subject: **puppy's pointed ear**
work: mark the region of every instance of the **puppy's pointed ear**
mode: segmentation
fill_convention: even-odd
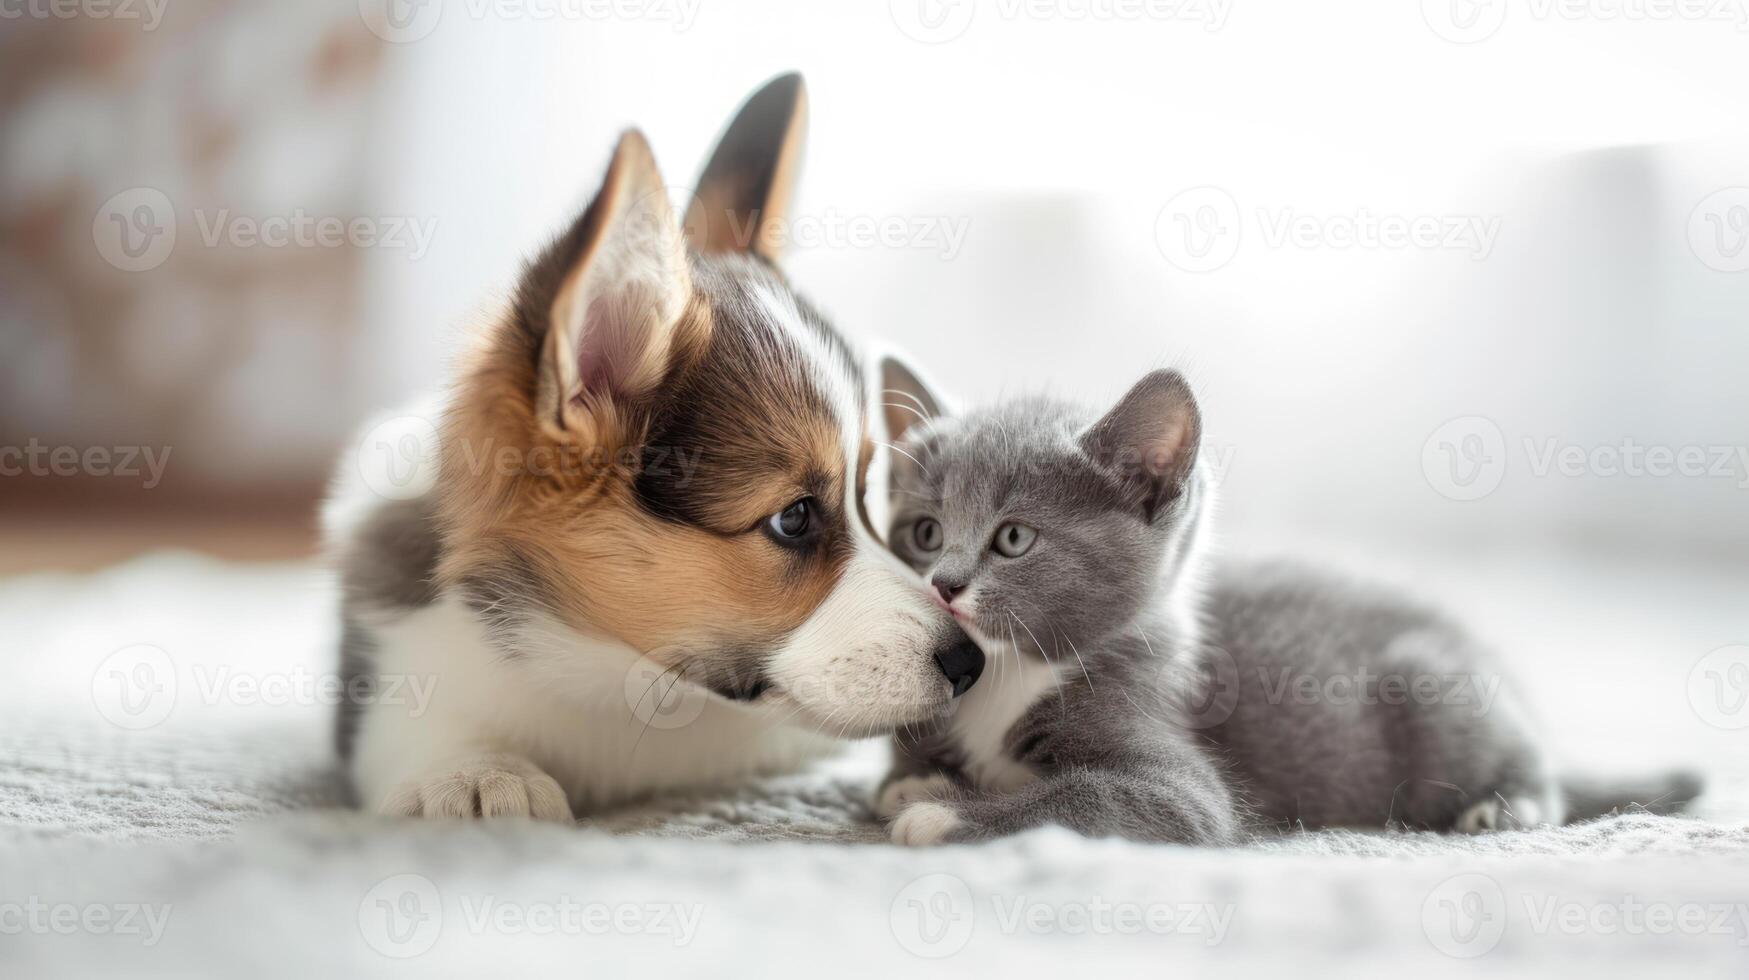
[[[791,73],[772,79],[747,99],[721,137],[699,180],[685,220],[687,238],[694,249],[702,253],[749,252],[775,262],[781,235],[774,233],[789,212],[800,166],[807,121],[807,97],[801,74]]]
[[[880,358],[879,397],[888,441],[899,443],[913,426],[947,414],[947,405],[919,377],[917,373],[896,356],[890,354]]]
[[[688,314],[691,287],[684,241],[647,143],[640,133],[630,130],[620,138],[601,191],[581,218],[526,274],[521,299],[529,317],[545,314],[547,324],[542,351],[536,403],[542,422],[561,433],[592,444],[607,440],[656,388],[672,364],[702,344],[709,318]]]
[[[1081,436],[1080,446],[1096,463],[1116,475],[1149,522],[1182,493],[1194,466],[1201,441],[1201,421],[1198,406],[1185,379],[1175,371],[1155,371],[1142,378],[1108,413]]]

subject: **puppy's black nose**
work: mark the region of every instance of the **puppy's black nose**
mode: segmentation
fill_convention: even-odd
[[[981,674],[985,664],[985,654],[968,638],[937,653],[935,658],[940,668],[952,687],[953,697],[957,698],[971,688]]]

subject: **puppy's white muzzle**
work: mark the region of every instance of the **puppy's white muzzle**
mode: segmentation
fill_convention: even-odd
[[[934,717],[977,679],[971,661],[981,670],[982,657],[956,623],[927,598],[920,581],[885,551],[860,541],[857,553],[850,559],[833,591],[772,657],[768,667],[775,688],[795,706],[795,721],[833,735],[855,737],[877,735]]]

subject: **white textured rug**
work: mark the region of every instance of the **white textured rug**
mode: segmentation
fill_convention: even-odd
[[[544,966],[567,975],[981,973],[1056,975],[1079,969],[1279,976],[1284,972],[1442,976],[1479,970],[1505,976],[1749,976],[1749,806],[1745,806],[1745,732],[1693,732],[1666,718],[1625,720],[1662,734],[1641,753],[1707,768],[1713,784],[1696,818],[1620,816],[1577,827],[1476,838],[1374,833],[1306,833],[1225,850],[1138,846],[1047,831],[982,846],[911,852],[887,846],[863,803],[881,762],[879,745],[861,746],[817,772],[770,780],[723,797],[663,799],[577,827],[390,823],[345,810],[328,750],[328,709],[316,680],[332,667],[331,595],[313,568],[226,566],[187,556],[158,556],[87,577],[37,576],[0,583],[0,976],[474,974]],[[1575,713],[1573,727],[1609,723]]]

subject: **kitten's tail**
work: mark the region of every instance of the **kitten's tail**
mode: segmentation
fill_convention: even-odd
[[[1661,815],[1680,812],[1703,792],[1704,780],[1699,774],[1685,769],[1656,774],[1621,778],[1563,777],[1560,783],[1567,807],[1566,822],[1570,824],[1609,815],[1619,811],[1642,812]]]

